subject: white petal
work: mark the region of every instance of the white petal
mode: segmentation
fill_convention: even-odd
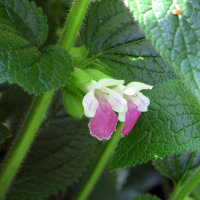
[[[138,93],[140,91],[144,89],[151,89],[154,87],[143,83],[137,82],[132,82],[128,84],[125,89],[124,94],[129,95],[134,95]]]
[[[113,90],[119,93],[122,93],[123,95],[125,88],[125,86],[123,85],[117,85],[116,87],[112,88]]]
[[[138,110],[142,112],[146,112],[148,109],[148,107],[150,103],[150,99],[141,93],[139,91],[137,97],[132,97],[132,96],[130,97],[129,95],[129,99],[133,101],[138,107]]]
[[[106,90],[108,93],[108,95],[105,94],[104,97],[111,105],[113,110],[116,112],[123,112],[124,110],[127,106],[127,102],[123,97],[123,93],[120,93],[108,88],[106,88]]]
[[[139,91],[138,95],[138,99],[139,97],[141,104],[140,102],[140,107],[139,105],[138,110],[142,112],[146,112],[148,109],[148,107],[150,103],[150,99],[141,93]]]
[[[119,121],[121,122],[125,122],[126,113],[128,109],[128,107],[127,105],[123,112],[119,112],[118,117]]]
[[[97,82],[93,80],[92,80],[90,84],[85,85],[86,91],[88,91],[95,90],[97,87]]]
[[[94,90],[93,90],[89,92],[84,96],[82,103],[83,103],[83,104],[85,115],[88,117],[94,117],[94,116],[99,105],[99,104],[95,96],[94,95]]]
[[[102,79],[97,82],[97,87],[98,89],[103,88],[110,86],[120,85],[124,84],[124,80],[120,80],[112,79],[104,78],[106,79]]]

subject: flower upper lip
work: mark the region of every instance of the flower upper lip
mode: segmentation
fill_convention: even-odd
[[[98,103],[97,96],[100,96],[104,98],[111,104],[112,108],[114,111],[119,113],[119,120],[124,122],[125,118],[126,117],[122,117],[122,113],[126,113],[127,109],[128,109],[127,104],[127,100],[130,100],[134,102],[138,107],[141,112],[143,112],[147,111],[147,108],[150,102],[150,100],[140,92],[141,90],[146,89],[151,89],[154,87],[140,82],[132,82],[130,83],[126,86],[122,85],[124,84],[124,80],[119,80],[106,78],[98,81],[93,81],[85,86],[86,90],[88,93],[84,96],[83,103],[85,114],[88,117],[92,117],[94,116],[99,104]],[[87,112],[89,108],[90,110],[91,108],[91,112]],[[108,88],[112,86],[116,86],[113,88]],[[92,102],[95,105],[91,106]],[[143,102],[143,104],[140,103]]]
[[[127,107],[127,103],[125,99],[123,98],[123,94],[118,92],[114,90],[109,88],[111,86],[115,86],[124,84],[124,80],[108,79],[107,77],[106,79],[102,79],[97,82],[93,80],[91,83],[86,86],[86,90],[89,92],[84,96],[83,101],[83,105],[85,109],[85,115],[88,117],[93,117],[99,105],[97,100],[97,96],[100,96],[104,98],[111,104],[112,108],[115,112],[122,112]],[[92,101],[94,104],[94,106],[92,107],[88,104],[91,104]]]
[[[141,91],[142,90],[147,89],[151,89],[154,87],[140,82],[132,82],[130,83],[125,87],[124,94],[129,95],[134,95]]]

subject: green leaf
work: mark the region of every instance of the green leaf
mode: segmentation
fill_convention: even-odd
[[[133,9],[134,14],[139,21],[141,27],[145,32],[146,36],[152,40],[153,44],[164,59],[166,59],[170,63],[173,68],[186,83],[188,87],[190,87],[193,93],[200,100],[200,70],[199,66],[200,58],[199,54],[200,46],[199,35],[200,37],[200,27],[199,23],[200,19],[200,15],[198,14],[200,10],[200,2],[192,0],[192,1],[187,0],[185,1],[181,0],[177,2],[170,0],[167,1],[163,0],[153,0],[155,1],[138,0],[134,1],[132,0],[130,4]],[[182,10],[182,13],[178,15],[173,15],[173,11],[179,8]]]
[[[2,83],[7,81],[10,83],[17,83],[30,93],[38,94],[42,92],[49,91],[57,88],[61,86],[69,76],[73,68],[72,66],[70,57],[66,50],[58,46],[47,46],[40,54],[39,50],[28,41],[24,39],[20,36],[13,32],[9,31],[7,27],[2,27],[0,23],[0,72],[0,82]]]
[[[86,17],[83,23],[84,25],[81,30],[82,39],[89,52],[88,56],[97,63],[106,67],[109,73],[116,78],[123,79],[129,82],[135,80],[145,82],[152,85],[176,78],[175,74],[168,64],[162,59],[152,46],[150,41],[146,40],[144,34],[140,30],[138,24],[134,21],[133,17],[130,13],[128,8],[125,7],[122,1],[116,0],[101,0],[103,1],[92,3],[90,6]]]
[[[39,47],[41,47],[44,43],[46,39],[48,32],[47,18],[44,16],[41,8],[37,8],[34,1],[30,2],[27,0],[0,0],[0,19],[5,18],[9,20],[22,36],[23,36],[33,44]]]
[[[186,180],[188,176],[190,176],[193,171],[200,163],[200,153],[192,152],[188,151],[188,152],[181,153],[179,154],[175,154],[171,156],[167,156],[164,158],[153,161],[153,163],[157,170],[158,170],[164,175],[168,177],[176,183],[180,182],[182,183]]]
[[[0,148],[1,146],[1,145],[5,140],[11,136],[11,132],[10,131],[7,127],[2,124],[0,124]]]
[[[175,80],[160,84],[151,91],[145,92],[151,101],[148,112],[142,113],[142,114],[132,132],[126,137],[119,142],[111,163],[111,169],[115,169],[149,161],[153,159],[162,158],[168,155],[188,150],[193,151],[199,151],[200,135],[200,110],[199,105],[190,92],[181,81]]]
[[[133,198],[133,200],[158,200],[160,199],[155,196],[149,195],[151,194],[147,194],[145,195],[141,195],[137,197]]]
[[[94,149],[96,142],[89,133],[87,124],[87,120],[78,121],[73,119],[66,115],[66,112],[55,103],[55,106],[52,106],[51,111],[42,126],[38,136],[33,144],[27,157],[13,183],[9,190],[5,199],[8,200],[30,200],[41,199],[57,193],[61,190],[65,190],[67,187],[72,185],[83,173],[86,169],[86,167],[89,163],[89,161],[93,155]],[[51,120],[50,125],[46,124]]]
[[[21,85],[24,89],[27,89],[29,93],[32,93],[37,94],[59,88],[61,85],[65,83],[66,79],[70,77],[71,72],[73,71],[73,67],[71,63],[70,55],[68,54],[66,50],[58,46],[48,46],[43,50],[38,62],[35,63],[31,66],[27,66],[23,69],[16,71],[16,76],[18,79],[16,82]],[[14,81],[9,78],[8,82],[12,82]]]
[[[30,3],[25,0],[20,1],[18,0],[9,2],[0,0],[0,9],[2,12],[0,16],[0,83],[8,82],[11,83],[17,83],[30,93],[38,94],[44,92],[59,88],[70,75],[70,74],[73,69],[70,57],[66,50],[58,46],[49,46],[45,48],[40,52],[38,48],[34,46],[32,40],[28,41],[26,38],[26,33],[25,29],[29,31],[33,30],[36,34],[33,38],[35,42],[38,36],[42,39],[41,34],[45,34],[45,27],[41,20],[46,21],[45,17],[40,16],[42,13],[41,9],[37,9],[34,3]],[[37,42],[42,42],[39,38]],[[21,35],[22,31],[25,35]],[[35,23],[39,23],[36,26]]]

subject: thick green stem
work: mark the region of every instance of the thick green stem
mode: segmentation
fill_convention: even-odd
[[[194,188],[200,181],[200,167],[198,167],[192,174],[183,184],[182,186],[177,185],[177,187],[175,187],[174,191],[171,196],[170,200],[184,200],[190,193]]]
[[[101,155],[97,161],[94,168],[85,182],[82,189],[78,195],[76,199],[77,200],[86,200],[94,187],[99,177],[103,171],[115,148],[118,142],[121,137],[121,132],[123,124],[124,123],[120,123],[117,128],[117,131],[113,134],[112,139],[108,142]]]
[[[3,164],[3,166],[0,172],[0,199],[2,199],[17,171],[30,147],[31,144],[44,117],[48,107],[52,99],[54,91],[52,91],[43,94],[35,98],[32,106],[31,107],[26,119],[21,130],[18,135],[18,137],[13,144]],[[85,12],[89,2],[88,0],[75,0],[68,18],[64,27],[63,33],[59,42],[59,45],[65,48],[69,51],[72,46],[74,42],[79,28]]]
[[[53,92],[48,92],[36,98],[35,99],[31,108],[30,112],[18,137],[14,143],[9,154],[7,158],[4,166],[0,174],[1,174],[0,179],[0,198],[1,200],[4,194],[4,193],[7,189],[13,177],[17,171],[25,155],[28,150],[42,120],[50,102],[52,98],[53,94]]]
[[[59,44],[63,44],[62,45],[65,49],[70,50],[75,40],[77,33],[78,28],[79,30],[80,24],[80,19],[82,19],[83,18],[89,2],[89,0],[76,0],[73,5],[71,12],[70,12],[65,24],[65,28],[63,30],[62,36],[60,37]]]

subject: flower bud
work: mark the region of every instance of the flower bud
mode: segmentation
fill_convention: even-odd
[[[63,98],[63,100],[64,106],[68,113],[74,118],[80,119],[81,118],[84,116],[84,109],[82,103],[83,96],[79,93],[80,94],[74,93],[73,92],[66,89],[64,89]]]

